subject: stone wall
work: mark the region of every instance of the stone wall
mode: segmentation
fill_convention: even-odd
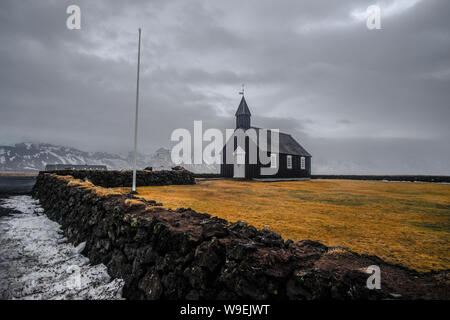
[[[117,187],[130,187],[132,184],[132,171],[113,171],[79,170],[58,170],[56,171],[50,171],[47,173],[53,173],[57,175],[72,176],[78,179],[86,179],[86,178],[96,185],[108,188]],[[136,176],[136,186],[142,186],[169,185],[176,185],[195,184],[194,174],[186,170],[183,169],[179,170],[148,171],[144,170],[137,171]]]
[[[42,172],[38,177],[33,192],[50,218],[60,223],[68,239],[76,245],[86,242],[83,254],[89,257],[93,264],[102,263],[106,265],[111,276],[123,278],[125,282],[123,295],[129,299],[346,299],[373,299],[390,297],[390,293],[400,294],[401,298],[433,298],[445,296],[447,287],[439,284],[436,279],[442,275],[418,273],[399,266],[388,264],[376,257],[357,254],[341,248],[330,248],[313,241],[285,241],[277,234],[267,230],[258,230],[242,222],[230,223],[216,217],[181,208],[175,211],[167,210],[152,201],[143,201],[120,195],[101,197],[92,189],[77,187],[65,178]],[[382,290],[370,290],[366,288],[367,275],[363,269],[374,264],[380,266],[382,273]]]

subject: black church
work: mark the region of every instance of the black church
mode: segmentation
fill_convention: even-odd
[[[263,129],[251,125],[251,114],[244,96],[243,95],[239,106],[235,114],[236,120],[236,130],[241,129],[245,132],[249,132],[252,128],[257,136],[256,140],[245,136],[245,149],[238,145],[238,139],[235,137],[227,141],[222,151],[222,161],[220,172],[221,176],[244,179],[263,178],[310,178],[311,174],[311,156],[290,134],[279,132],[279,150],[278,154],[271,154],[270,141],[271,135],[269,129],[267,136],[266,150],[262,150],[270,158],[270,162],[266,164],[261,164],[259,152],[261,148],[260,143],[260,137]],[[249,158],[249,149],[253,142],[258,152],[256,163],[250,163]],[[276,173],[271,175],[261,175],[261,169],[265,167],[268,168],[277,168]],[[227,148],[232,148],[233,159],[227,163]]]

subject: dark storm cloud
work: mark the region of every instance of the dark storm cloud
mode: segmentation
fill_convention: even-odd
[[[375,1],[271,1],[267,0],[233,1],[47,1],[3,0],[0,4],[0,143],[12,143],[27,140],[65,144],[89,150],[127,151],[132,140],[135,91],[137,28],[143,27],[140,126],[140,150],[147,153],[162,145],[169,145],[171,130],[181,127],[192,128],[193,120],[204,120],[204,127],[229,127],[234,125],[233,115],[239,101],[238,91],[241,83],[246,82],[246,94],[255,125],[280,129],[297,137],[313,155],[318,167],[329,159],[350,163],[364,163],[377,172],[393,170],[389,162],[375,159],[377,154],[389,152],[398,172],[406,160],[426,149],[430,158],[409,165],[404,171],[419,170],[426,172],[437,169],[449,175],[448,151],[450,108],[450,25],[447,14],[450,4],[442,0],[406,0],[378,1],[382,9],[382,30],[368,31],[362,12]],[[82,30],[69,30],[65,27],[66,7],[77,3],[82,9]],[[366,149],[379,151],[368,161]]]

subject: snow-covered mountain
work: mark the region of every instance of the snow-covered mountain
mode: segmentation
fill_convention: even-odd
[[[44,169],[46,164],[75,164],[82,165],[86,164],[91,165],[97,164],[107,166],[109,170],[117,170],[130,169],[132,165],[132,153],[126,154],[120,154],[101,152],[86,152],[70,147],[54,145],[46,143],[19,143],[12,146],[0,146],[0,171],[19,172],[35,172]],[[154,170],[169,169],[174,166],[170,158],[170,154],[168,149],[160,148],[154,155],[148,155],[138,154],[137,167],[142,169],[148,166],[153,166]],[[183,165],[186,169],[199,173],[205,173],[218,172],[218,166],[213,166],[199,165],[195,166]]]
[[[0,171],[9,171],[22,172],[43,170],[46,164],[98,164],[107,165],[109,169],[124,169],[130,167],[128,158],[121,155],[102,152],[86,152],[73,148],[43,143],[36,144],[32,143],[19,143],[12,146],[0,146]]]

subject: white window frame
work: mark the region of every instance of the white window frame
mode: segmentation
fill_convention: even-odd
[[[300,168],[301,170],[305,170],[306,166],[306,161],[305,157],[301,157],[300,160]]]
[[[292,169],[292,155],[287,155],[287,160],[286,158],[287,162],[287,169]]]
[[[277,168],[277,154],[273,153],[270,156],[270,168],[274,169]]]

